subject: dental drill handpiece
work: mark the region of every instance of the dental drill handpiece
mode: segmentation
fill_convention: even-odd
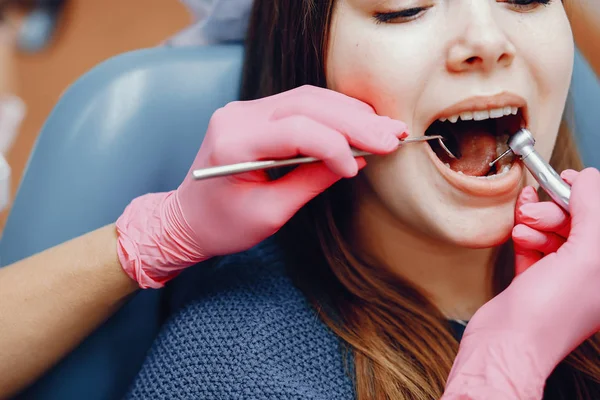
[[[569,212],[569,205],[571,188],[557,173],[536,151],[534,147],[535,140],[530,132],[526,129],[522,128],[509,139],[507,144],[514,154],[518,156],[529,171],[548,195],[560,206],[567,212]]]

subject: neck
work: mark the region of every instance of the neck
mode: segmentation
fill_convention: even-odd
[[[493,263],[496,253],[494,249],[469,249],[442,243],[402,224],[379,202],[361,196],[360,204],[356,211],[353,242],[358,244],[361,251],[376,262],[389,269],[392,273],[418,286],[448,319],[469,320],[475,311],[492,297],[492,281]]]

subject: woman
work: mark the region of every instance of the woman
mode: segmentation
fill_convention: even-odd
[[[595,398],[598,388],[598,345],[590,340],[553,372],[557,363],[598,329],[597,270],[600,257],[594,247],[600,211],[592,197],[600,195],[600,177],[597,171],[567,172],[564,178],[573,184],[571,234],[566,216],[551,203],[539,203],[529,188],[520,193],[514,238],[520,275],[502,294],[492,297],[510,283],[512,254],[496,249],[512,234],[515,201],[523,185],[523,171],[516,163],[503,177],[478,178],[465,175],[486,175],[485,161],[497,152],[490,126],[512,130],[520,115],[537,136],[539,152],[550,158],[557,169],[579,167],[565,130],[554,146],[569,85],[573,51],[568,24],[561,2],[425,2],[417,4],[352,0],[288,2],[256,2],[248,42],[243,100],[221,109],[212,118],[205,141],[192,168],[256,159],[307,154],[324,159],[326,163],[301,167],[272,182],[260,173],[200,182],[185,181],[176,192],[146,195],[133,201],[114,227],[108,227],[0,271],[3,288],[16,287],[32,295],[17,328],[8,332],[1,347],[20,355],[33,346],[39,359],[11,367],[12,391],[64,354],[112,312],[137,287],[160,287],[190,265],[212,259],[214,268],[198,267],[171,286],[171,315],[131,391],[130,397],[284,398],[438,398],[442,393],[459,344],[448,320],[471,320],[448,385],[448,396],[463,395],[465,390],[488,389],[484,398],[496,398],[499,391],[513,390],[512,398],[539,398],[549,373],[547,398]],[[430,125],[458,141],[454,148],[463,152],[461,160],[440,162],[429,145],[411,145],[394,152],[407,127],[397,120],[407,121],[411,135],[423,135]],[[22,277],[35,274],[41,264],[56,265],[54,274],[34,288],[21,284]],[[367,162],[351,157],[349,144],[387,157],[372,157],[359,177],[350,181]],[[548,331],[548,325],[558,322],[545,306],[569,320]],[[56,306],[69,309],[61,323],[56,323]],[[59,339],[51,349],[44,339],[51,334]],[[81,267],[64,259],[94,260]],[[73,287],[67,294],[45,288]],[[43,336],[34,329],[40,323],[48,327]],[[507,118],[490,119],[501,108]],[[525,371],[514,363],[530,359]],[[458,115],[469,121],[448,125]],[[13,308],[21,292],[13,289]],[[560,283],[562,291],[545,292]],[[498,363],[496,354],[510,355]],[[521,358],[508,353],[517,347]],[[284,230],[265,242],[284,225]]]

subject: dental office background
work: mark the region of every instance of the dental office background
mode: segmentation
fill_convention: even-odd
[[[194,31],[191,26],[194,16],[180,0],[37,0],[31,1],[27,8],[8,11],[9,21],[15,33],[14,39],[10,44],[6,74],[11,81],[9,93],[3,93],[0,102],[0,234],[38,132],[62,93],[70,84],[91,68],[111,56],[136,49],[160,45],[181,31],[181,40],[187,40]],[[583,58],[577,53],[575,61],[571,92],[571,121],[586,165],[600,168],[600,112],[600,83]],[[251,0],[234,0],[248,5]],[[190,4],[197,0],[185,0]]]
[[[8,206],[0,203],[0,231],[1,235],[12,202],[38,133],[62,94],[72,83],[96,65],[115,55],[142,48],[160,45],[166,39],[187,28],[193,21],[193,16],[180,0],[64,0],[62,7],[56,11],[56,20],[52,21],[42,8],[35,14],[32,7],[9,14],[16,22],[18,34],[11,46],[10,52],[12,69],[11,78],[14,82],[12,94],[20,98],[23,104],[24,117],[8,150],[1,150],[0,169],[0,199],[5,198],[9,200]],[[59,0],[26,0],[33,4],[55,3]],[[0,110],[0,131],[4,121]],[[25,35],[26,20],[31,28]],[[0,138],[0,144],[8,142],[8,138]],[[11,177],[7,176],[7,163],[10,167]],[[2,42],[0,36],[0,57],[2,52]],[[0,0],[0,11],[4,2]],[[0,69],[0,83],[3,74]]]

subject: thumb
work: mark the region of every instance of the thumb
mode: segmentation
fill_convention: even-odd
[[[323,163],[314,164],[302,165],[284,176],[270,183],[270,189],[267,195],[270,204],[279,207],[285,208],[283,212],[288,219],[307,203],[330,187],[343,177],[334,173]],[[363,160],[357,159],[358,167],[362,168],[365,164]]]
[[[518,276],[542,258],[542,256],[539,252],[524,248],[517,239],[519,231],[519,224],[523,223],[520,209],[522,205],[539,202],[539,198],[536,191],[533,187],[529,186],[523,189],[517,199],[515,207],[515,226],[512,233],[515,257],[515,276]]]
[[[570,211],[572,220],[571,225],[571,232],[569,239],[575,237],[588,240],[593,240],[596,244],[600,239],[600,172],[594,168],[587,168],[580,172],[573,182],[570,200]]]
[[[515,276],[520,275],[533,265],[543,258],[543,255],[537,251],[524,249],[515,244],[515,250],[514,248],[515,258]]]

